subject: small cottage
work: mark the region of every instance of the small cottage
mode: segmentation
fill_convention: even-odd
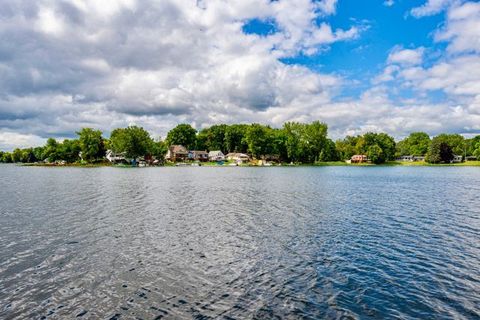
[[[351,163],[363,163],[368,161],[368,157],[365,155],[353,155],[351,158]]]
[[[414,161],[414,157],[412,156],[402,156],[396,160],[406,162],[412,162]]]
[[[114,163],[120,163],[127,162],[126,158],[125,157],[125,153],[116,153],[112,150],[107,150],[106,153],[106,158],[109,162]]]
[[[397,161],[410,162],[424,161],[425,159],[425,157],[421,156],[417,156],[411,155],[409,156],[401,156],[401,157],[397,159]]]
[[[188,159],[194,161],[201,161],[203,162],[208,161],[209,157],[209,155],[206,151],[190,150],[188,153]]]
[[[173,145],[171,146],[170,146],[167,152],[165,159],[173,162],[186,160],[188,157],[188,152],[186,148],[184,146],[180,145]]]
[[[211,151],[208,153],[208,157],[209,161],[224,161],[225,159],[225,155],[221,152],[223,151],[218,150],[216,151]]]
[[[226,159],[230,161],[240,162],[240,163],[244,162],[248,162],[250,159],[250,158],[247,154],[241,153],[229,153],[226,155]]]
[[[451,163],[459,163],[463,162],[463,156],[459,155],[454,155],[453,160],[452,158]]]

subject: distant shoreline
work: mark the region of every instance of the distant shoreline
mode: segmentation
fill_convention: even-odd
[[[480,161],[470,161],[458,163],[432,164],[424,162],[409,162],[393,161],[382,164],[360,163],[352,164],[340,161],[334,162],[321,162],[313,164],[276,164],[269,166],[264,166],[245,164],[239,165],[238,167],[255,167],[259,168],[262,167],[266,168],[277,167],[316,167],[337,166],[360,167],[380,167],[397,166],[420,167],[480,167]],[[78,163],[62,164],[31,163],[17,163],[16,166],[35,167],[66,167],[89,168],[107,167],[118,168],[139,168],[129,165],[118,165],[106,163],[90,164],[82,164]],[[149,166],[146,168],[159,167],[237,167],[227,164],[220,165],[212,163],[201,164],[200,166],[187,163],[184,165],[177,166],[176,164],[171,163],[161,166]]]

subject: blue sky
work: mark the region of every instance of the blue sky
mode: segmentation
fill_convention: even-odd
[[[338,2],[336,15],[318,18],[317,23],[327,22],[334,28],[341,28],[346,29],[357,24],[363,27],[362,34],[359,38],[351,41],[334,43],[323,51],[313,56],[299,55],[281,60],[288,64],[299,64],[304,65],[313,70],[321,72],[336,73],[352,80],[357,80],[361,82],[353,88],[345,88],[344,92],[345,96],[358,96],[368,85],[367,83],[383,69],[390,51],[394,46],[401,45],[406,48],[427,47],[433,50],[441,50],[444,44],[436,44],[433,40],[433,31],[444,22],[444,12],[419,19],[410,15],[409,11],[414,7],[420,6],[424,1],[397,1],[389,7],[382,1],[367,1],[345,0]],[[274,24],[271,20],[263,24],[258,20],[254,20],[254,24],[248,23],[249,28],[244,31],[252,33],[264,34],[266,29],[270,33],[274,32]],[[430,61],[426,60],[423,65],[428,65]]]
[[[287,121],[325,121],[329,126],[329,135],[335,139],[350,134],[385,131],[399,139],[414,131],[424,131],[433,136],[441,132],[471,134],[480,133],[480,2],[464,0],[280,0],[276,1],[264,0],[119,0],[104,2],[93,0],[41,0],[33,2],[25,0],[4,0],[0,11],[0,150],[42,144],[49,137],[60,139],[71,137],[82,127],[99,128],[107,135],[112,129],[133,124],[145,127],[154,137],[163,136],[178,123],[189,123],[198,129],[214,124],[259,122],[278,127]]]

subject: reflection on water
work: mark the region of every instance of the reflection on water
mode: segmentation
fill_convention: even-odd
[[[91,169],[18,167],[3,164],[0,169],[0,318],[90,319],[103,318],[177,319],[242,318],[386,318],[480,318],[480,170],[476,168],[409,168],[393,167],[357,168],[348,167],[298,168],[154,168],[135,169],[97,168]]]

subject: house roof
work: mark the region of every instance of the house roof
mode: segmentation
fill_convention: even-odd
[[[229,153],[228,152],[227,157],[250,157],[247,154],[243,153]]]
[[[202,154],[209,154],[205,151],[195,150],[190,150],[189,153]]]
[[[171,145],[170,147],[170,151],[174,153],[181,154],[183,153],[186,154],[188,153],[187,149],[184,146],[180,145]]]
[[[211,151],[207,154],[210,156],[222,156],[225,155],[221,152],[223,151],[217,150],[213,151]]]

